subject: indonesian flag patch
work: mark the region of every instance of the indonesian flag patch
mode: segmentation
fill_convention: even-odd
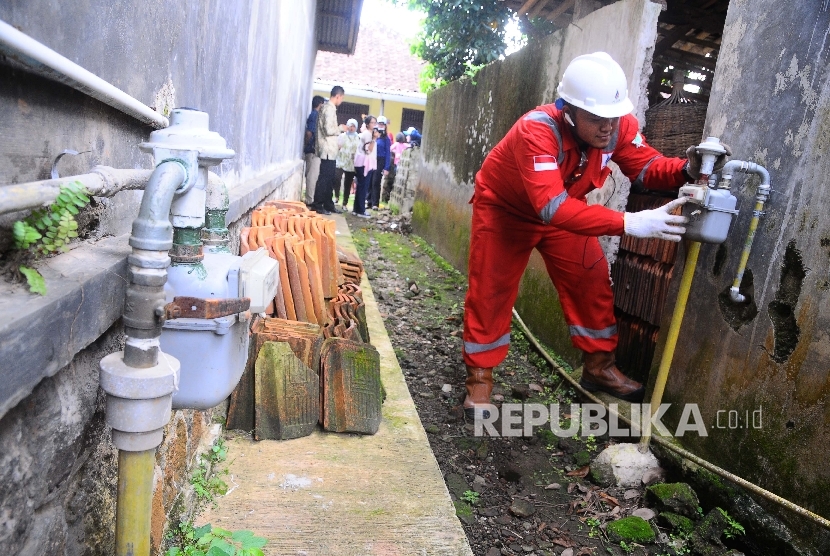
[[[558,168],[555,157],[551,155],[540,155],[533,157],[534,161],[534,170],[538,172],[541,171],[557,170]]]

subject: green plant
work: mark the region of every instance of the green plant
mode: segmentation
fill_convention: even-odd
[[[595,436],[592,434],[585,437],[585,446],[588,451],[592,453],[597,450],[597,441]]]
[[[727,525],[723,532],[725,537],[728,539],[731,539],[741,535],[745,534],[745,530],[743,526],[733,518],[724,510],[718,507],[717,509],[719,510],[727,522]]]
[[[227,448],[224,443],[223,439],[219,437],[207,453],[201,455],[200,462],[193,472],[191,476],[190,482],[198,499],[206,502],[214,502],[216,496],[224,495],[228,489],[228,484],[218,476],[228,473],[227,469],[216,472],[215,469],[216,465],[223,462],[227,459]]]
[[[261,549],[268,543],[265,538],[256,536],[253,532],[245,530],[233,531],[212,527],[210,523],[195,529],[191,522],[182,522],[170,537],[175,539],[179,542],[167,550],[164,556],[265,556]]]
[[[463,500],[471,505],[475,505],[479,502],[480,498],[480,493],[470,490],[466,490],[461,496],[462,500]]]
[[[400,206],[395,203],[390,202],[388,206],[390,210],[393,215],[399,215],[400,213]]]
[[[626,553],[631,554],[634,550],[634,546],[629,544],[622,540],[621,540],[619,544],[620,544],[620,548]]]
[[[50,206],[32,212],[24,221],[18,221],[13,224],[13,236],[16,250],[31,251],[36,255],[46,255],[60,251],[67,252],[69,242],[78,236],[78,226],[75,215],[90,202],[89,193],[80,181],[61,184],[58,196]],[[31,292],[46,295],[45,281],[37,270],[21,265],[18,270],[26,279]]]
[[[598,537],[598,531],[601,523],[597,518],[590,517],[585,520],[585,522],[590,528],[589,537],[594,538]]]

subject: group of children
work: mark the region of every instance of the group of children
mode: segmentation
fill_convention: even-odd
[[[402,152],[411,145],[413,140],[420,141],[420,135],[414,127],[397,134],[393,140],[387,129],[388,120],[383,116],[377,117],[365,115],[359,133],[356,119],[348,120],[345,132],[340,135],[338,156],[336,160],[337,170],[335,185],[335,199],[339,199],[341,187],[343,194],[342,206],[345,208],[348,203],[354,180],[354,197],[352,213],[362,218],[371,218],[370,208],[377,211],[381,201],[381,185],[384,177],[391,182]],[[388,200],[388,192],[384,191],[384,200]],[[391,190],[391,183],[387,187]]]

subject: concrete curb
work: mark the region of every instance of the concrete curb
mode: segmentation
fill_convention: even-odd
[[[269,539],[265,554],[308,555],[473,555],[460,523],[404,379],[365,274],[361,284],[372,343],[381,355],[381,376],[387,395],[383,408],[383,420],[377,435],[367,436],[315,432],[310,436],[293,440],[254,442],[247,438],[237,438],[228,443],[230,467],[229,492],[196,520],[200,524],[207,522],[231,530],[248,529]],[[351,236],[344,218],[336,216],[339,244],[353,249]]]

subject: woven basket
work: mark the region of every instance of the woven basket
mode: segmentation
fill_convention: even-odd
[[[685,157],[685,152],[688,147],[701,142],[708,104],[692,103],[677,104],[657,105],[646,111],[646,123],[644,134],[649,144],[661,152],[664,156],[675,157]]]
[[[683,88],[685,83],[685,70],[674,70],[672,82],[672,93],[669,98],[647,110],[645,114],[646,122],[644,133],[649,144],[659,150],[663,155],[671,157],[685,157],[685,152],[688,147],[699,143],[702,137],[708,105],[687,98]]]

